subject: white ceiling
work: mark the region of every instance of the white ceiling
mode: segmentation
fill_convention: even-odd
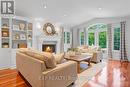
[[[55,21],[55,22],[60,23],[74,25],[79,24],[83,22],[87,21],[94,18],[103,17],[112,17],[125,16],[130,15],[130,0],[46,0],[47,8],[45,9],[42,4],[42,1],[45,1],[43,0],[15,0],[16,10],[16,15],[21,16],[37,18],[43,18],[43,19]],[[102,8],[100,11],[99,8]],[[66,15],[68,16],[63,16]]]

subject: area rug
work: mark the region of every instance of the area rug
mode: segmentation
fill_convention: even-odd
[[[101,62],[96,64],[92,63],[91,66],[92,67],[90,67],[84,71],[79,74],[78,73],[78,78],[75,83],[74,85],[70,85],[69,87],[81,87],[91,79],[93,78],[91,77],[93,77],[105,67],[106,63],[107,62]],[[84,63],[85,63],[85,62],[84,61]]]

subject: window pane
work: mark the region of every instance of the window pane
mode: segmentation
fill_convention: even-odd
[[[115,28],[114,31],[114,50],[120,50],[120,28]]]
[[[70,42],[70,34],[71,33],[67,32],[67,44],[71,43]]]
[[[106,31],[107,29],[107,25],[101,24],[98,26],[98,30],[99,29],[102,31]]]
[[[89,45],[93,45],[92,44],[94,45],[95,38],[94,37],[94,33],[89,33]]]
[[[107,40],[106,35],[106,31],[102,32],[100,32],[99,35],[99,46],[102,48],[106,48],[106,38]]]
[[[66,43],[66,33],[64,31],[64,43]]]
[[[83,45],[84,45],[84,32],[80,32],[80,44]]]

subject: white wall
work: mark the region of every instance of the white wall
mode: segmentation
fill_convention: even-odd
[[[130,39],[128,39],[130,35],[129,36],[130,28],[130,16],[126,16],[128,17],[117,17],[113,18],[115,17],[111,18],[96,18],[89,21],[83,23],[79,25],[75,26],[72,28],[74,32],[73,37],[76,37],[77,31],[79,29],[87,28],[91,25],[97,23],[103,23],[107,24],[111,23],[114,24],[118,23],[122,21],[126,21],[126,43],[127,45],[128,57],[130,61],[130,53],[129,55],[130,51]],[[76,43],[79,43],[75,41],[77,41],[77,38],[73,38],[73,42],[74,40],[73,44],[76,48],[79,44]],[[117,56],[116,54],[114,55],[118,57],[119,55],[119,52]]]

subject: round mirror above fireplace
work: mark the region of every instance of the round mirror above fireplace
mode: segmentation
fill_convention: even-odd
[[[44,23],[43,30],[44,31],[46,35],[51,35],[51,36],[55,34],[56,34],[55,28],[53,24],[49,23],[46,23],[45,25]]]

